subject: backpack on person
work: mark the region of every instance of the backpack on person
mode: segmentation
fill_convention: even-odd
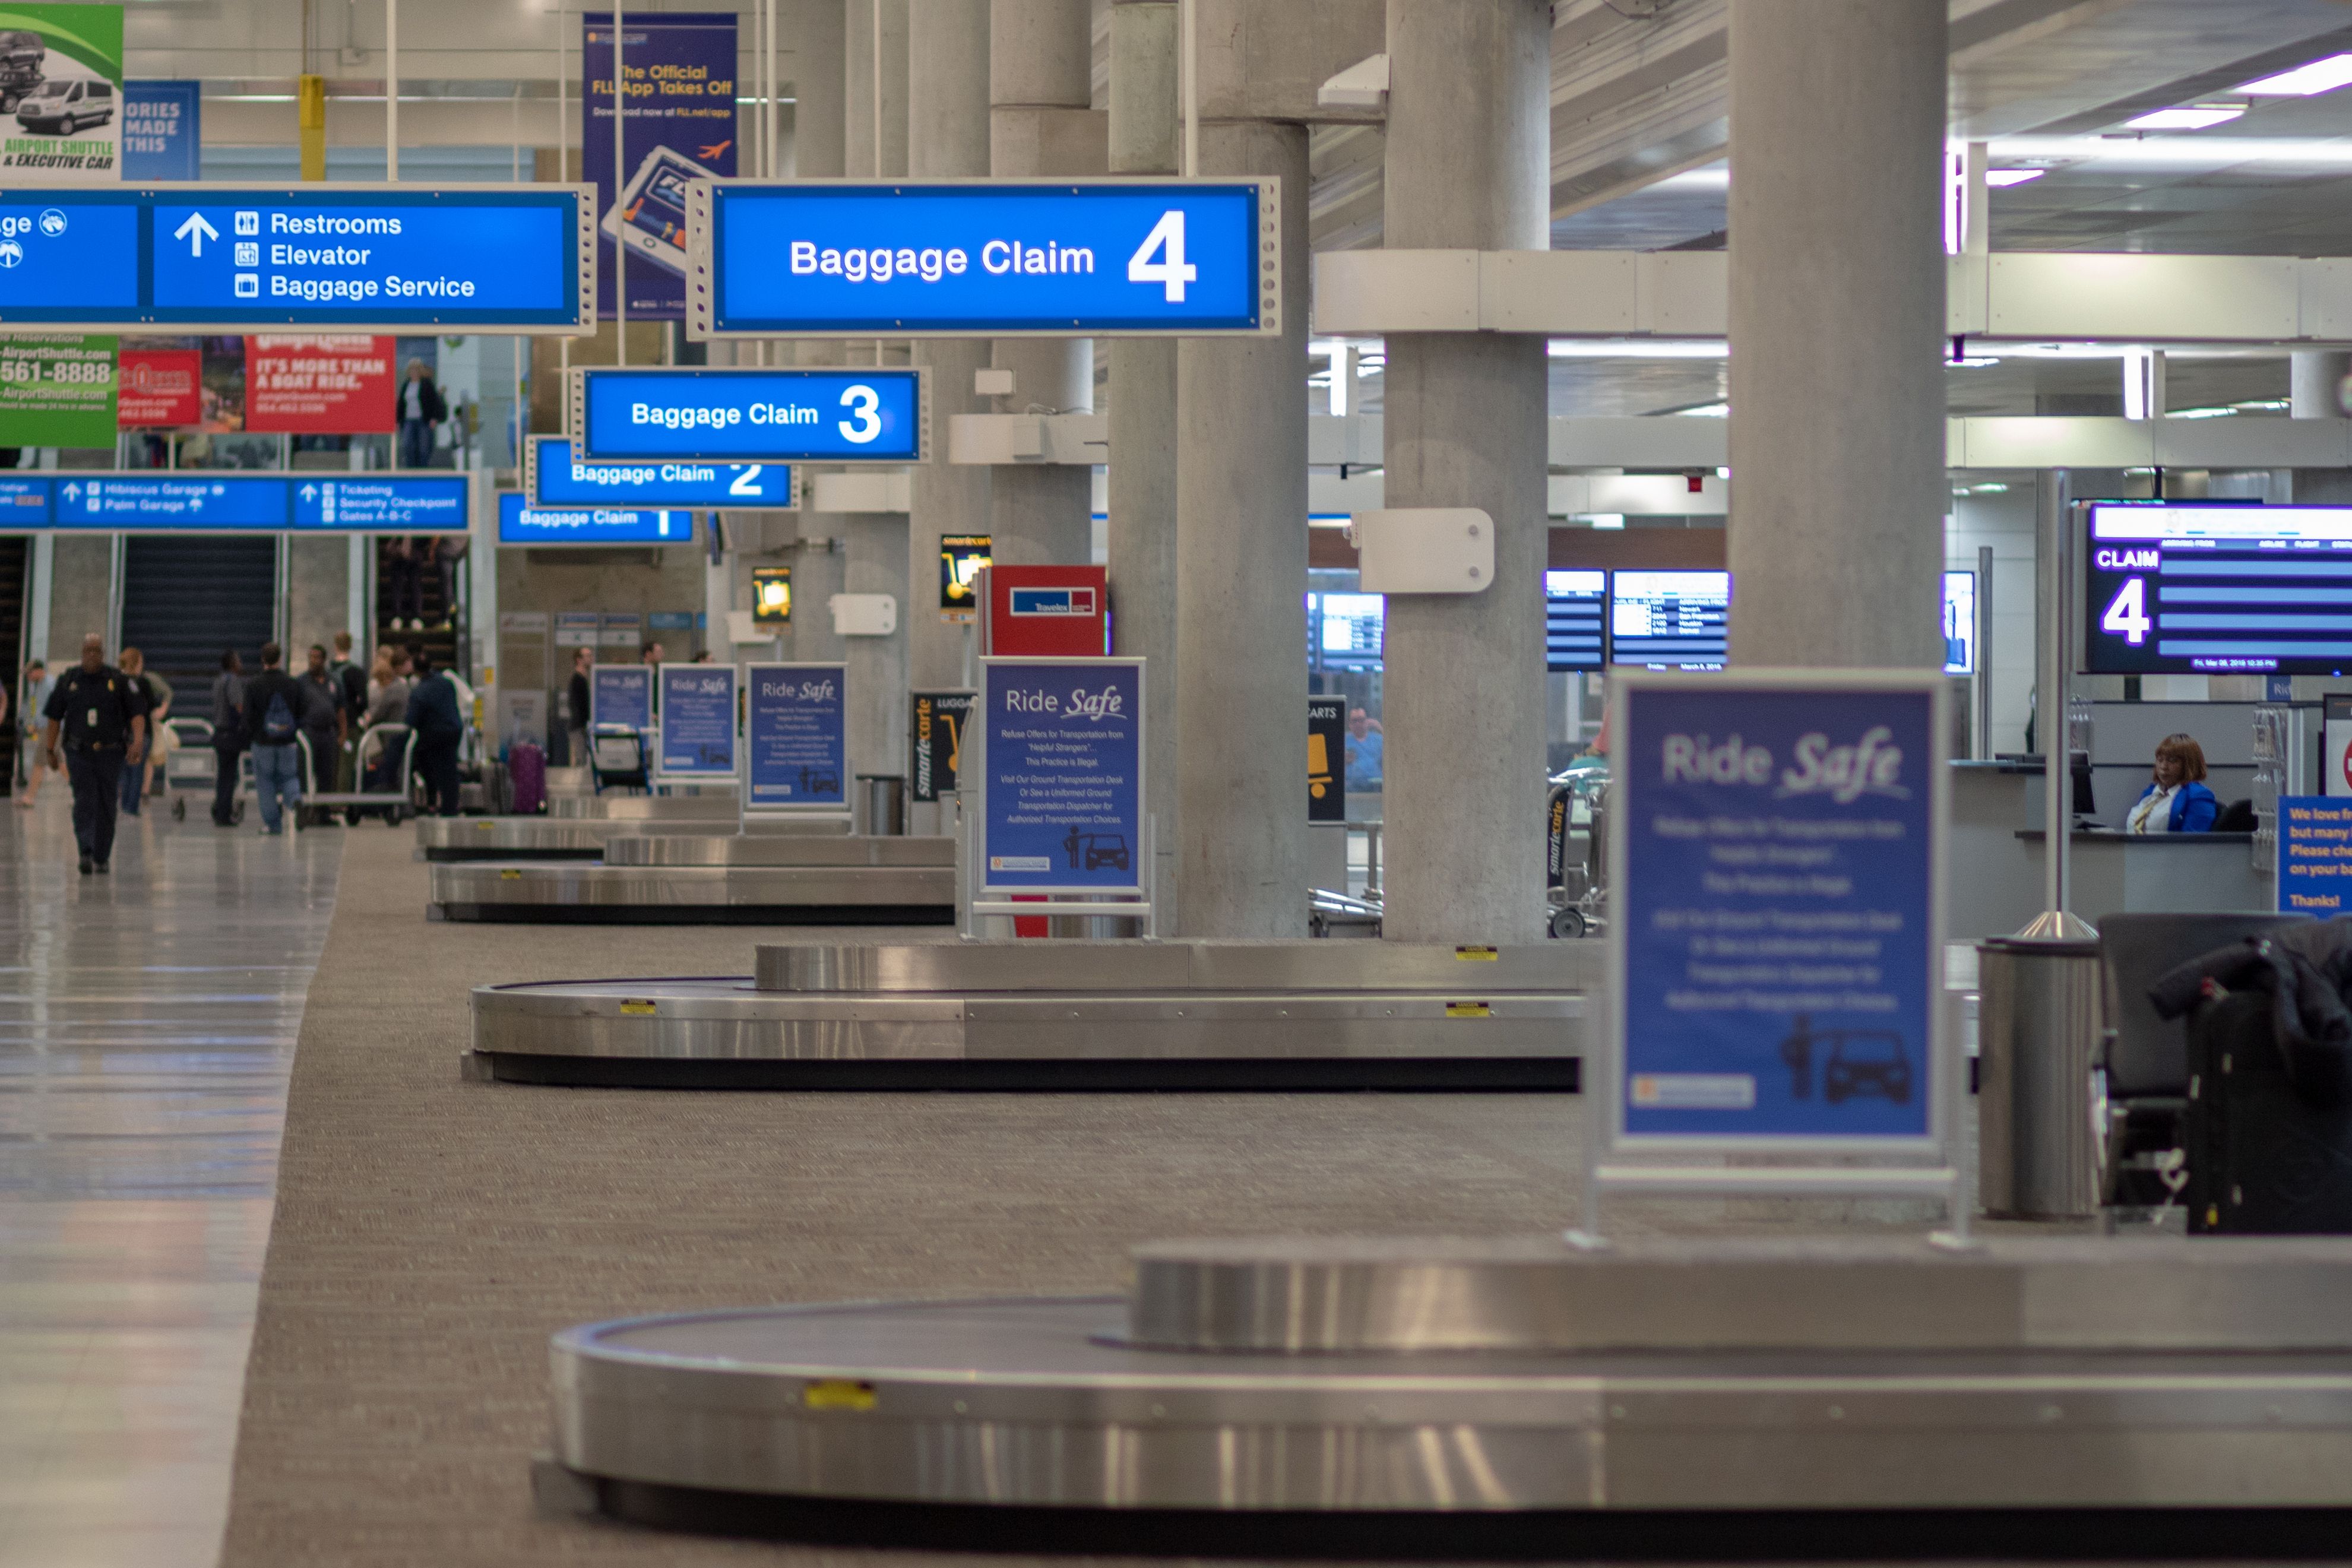
[[[263,717],[261,743],[270,745],[292,745],[295,741],[299,727],[284,686],[272,692]]]

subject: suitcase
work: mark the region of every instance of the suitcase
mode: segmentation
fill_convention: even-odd
[[[2287,1073],[2273,1029],[2271,997],[2265,992],[2241,989],[2198,1007],[2188,1021],[2189,1080],[2185,1142],[2189,1158],[2188,1223],[2193,1232],[2221,1234],[2352,1234],[2352,1104],[2314,1104],[2296,1091]]]
[[[523,740],[510,747],[508,758],[511,811],[518,814],[537,814],[545,810],[546,790],[546,756],[536,744]]]

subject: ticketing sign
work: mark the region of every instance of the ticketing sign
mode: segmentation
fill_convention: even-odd
[[[846,370],[653,368],[583,368],[572,371],[569,426],[577,454],[592,459],[906,464],[927,459],[929,453],[929,380],[919,368]]]
[[[593,324],[592,215],[585,188],[551,185],[486,186],[446,190],[318,184],[294,190],[129,183],[94,187],[0,188],[0,323],[100,329],[159,325],[187,332],[236,333],[273,327],[390,333],[423,327],[528,333],[586,331]]]
[[[590,459],[575,455],[568,436],[535,435],[526,438],[524,494],[538,507],[622,506],[744,510],[792,508],[795,503],[791,466],[776,463],[634,462]]]
[[[499,543],[502,545],[544,546],[584,546],[692,544],[694,538],[692,512],[683,509],[652,509],[620,507],[544,507],[528,505],[520,493],[508,491],[499,495]]]
[[[471,480],[461,475],[389,474],[328,478],[299,475],[142,470],[126,472],[58,472],[39,476],[11,473],[0,477],[0,531],[41,530],[370,533],[465,533],[471,528]]]
[[[786,183],[697,181],[689,187],[688,319],[690,338],[866,336],[887,331],[929,336],[1276,334],[1281,331],[1279,180],[1124,179],[1076,181],[862,182],[813,180]]]

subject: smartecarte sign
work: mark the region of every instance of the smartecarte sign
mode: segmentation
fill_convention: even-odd
[[[271,326],[390,333],[424,327],[529,333],[585,331],[592,326],[589,204],[584,189],[553,184],[458,189],[314,185],[294,191],[167,184],[95,187],[0,188],[0,322],[106,330],[142,325],[192,332],[240,332]]]
[[[919,369],[800,370],[583,368],[572,371],[570,425],[575,453],[596,463],[614,460],[769,463],[905,464],[929,455],[927,378]]]

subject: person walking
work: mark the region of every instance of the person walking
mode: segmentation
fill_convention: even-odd
[[[446,403],[421,358],[411,358],[406,365],[407,378],[399,393],[399,437],[401,466],[418,470],[429,466],[434,450],[435,428],[447,417]]]
[[[353,660],[353,637],[349,631],[335,633],[330,669],[337,684],[346,743],[355,740],[363,724],[369,696],[367,674]],[[337,771],[337,789],[348,790],[353,788],[353,754],[347,746]]]
[[[566,692],[567,711],[564,716],[567,743],[566,757],[571,766],[584,766],[589,758],[587,732],[590,724],[591,682],[593,656],[592,649],[582,647],[575,650]]]
[[[412,651],[418,679],[406,706],[405,720],[415,736],[415,767],[426,783],[428,810],[446,817],[457,815],[459,792],[458,749],[463,732],[456,689],[447,674],[432,669],[428,653]]]
[[[125,647],[121,653],[121,669],[139,688],[146,705],[148,745],[144,759],[139,765],[125,767],[121,787],[121,811],[127,815],[139,815],[143,800],[151,788],[154,768],[162,758],[166,740],[162,727],[168,716],[173,691],[163,676],[145,670],[142,652],[135,647]]]
[[[238,761],[248,743],[244,710],[247,685],[240,655],[233,649],[225,651],[212,689],[213,747],[216,760],[215,793],[211,815],[215,827],[235,827],[235,797],[237,785]]]
[[[30,664],[24,677],[24,698],[17,710],[22,716],[22,731],[26,752],[27,789],[16,804],[23,809],[33,809],[42,779],[48,769],[48,756],[41,742],[41,732],[47,703],[55,682],[47,674],[45,662],[37,659]]]
[[[298,740],[305,698],[300,685],[282,667],[282,650],[272,641],[261,649],[262,671],[247,683],[244,714],[253,758],[255,781],[261,811],[263,834],[280,835],[284,809],[292,807],[298,821],[302,795]]]
[[[103,639],[94,632],[84,639],[79,664],[58,679],[45,706],[45,749],[56,766],[62,737],[64,765],[73,796],[73,819],[82,875],[109,870],[124,768],[142,763],[145,750],[145,702],[139,685],[103,660]]]
[[[324,646],[313,644],[308,651],[307,667],[299,679],[304,701],[299,722],[309,752],[309,772],[304,781],[306,795],[331,793],[348,727],[343,714],[341,687],[329,665]]]

